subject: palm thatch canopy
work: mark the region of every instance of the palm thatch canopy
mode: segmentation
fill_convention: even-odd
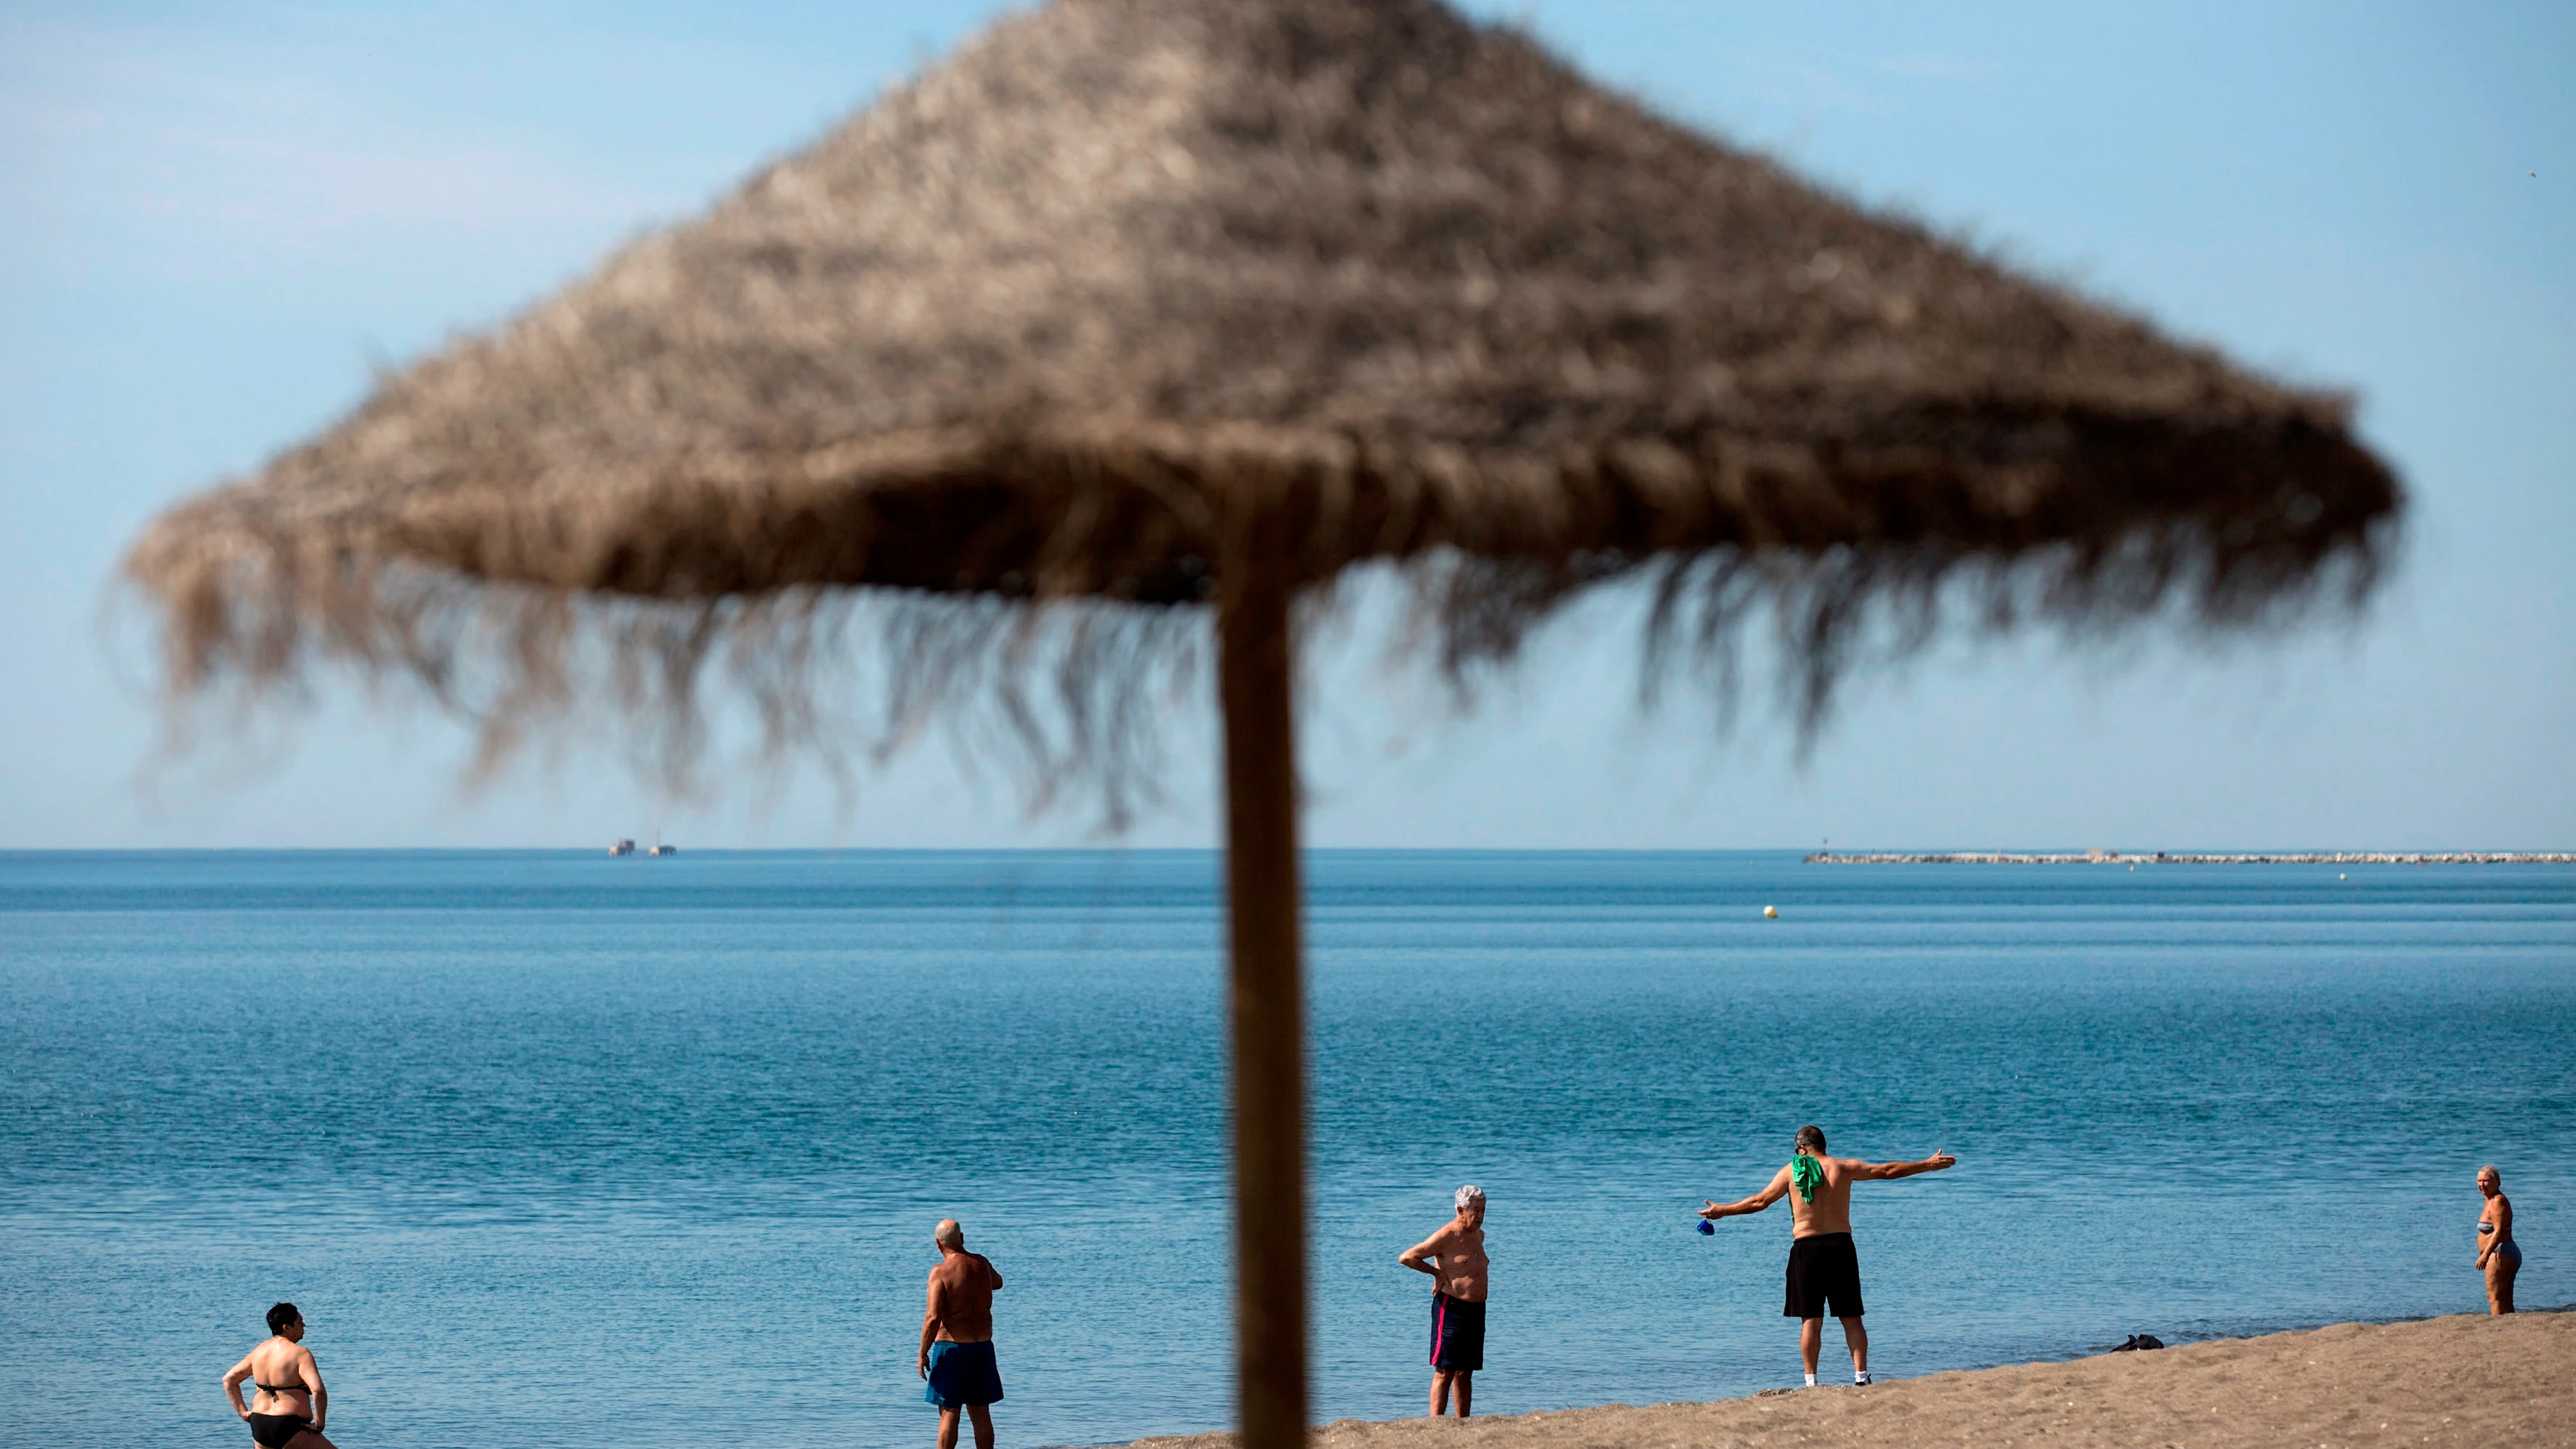
[[[634,242],[564,293],[387,379],[352,416],[247,479],[171,509],[133,550],[127,570],[166,613],[174,685],[270,684],[325,656],[451,688],[478,640],[512,680],[511,707],[568,703],[561,636],[602,596],[651,601],[613,645],[663,656],[634,677],[682,682],[743,599],[871,586],[1000,600],[1088,597],[1167,605],[1209,597],[1231,519],[1272,519],[1269,560],[1302,588],[1367,559],[1427,562],[1451,658],[1510,652],[1525,626],[1574,589],[1643,568],[1692,569],[1720,614],[1752,573],[1777,591],[1804,587],[1804,641],[1821,667],[1858,607],[1972,570],[2022,579],[2021,599],[2087,621],[2186,606],[2216,621],[2240,620],[2333,579],[2366,587],[2401,499],[2390,471],[2352,439],[2344,400],[2271,382],[1896,219],[1871,214],[1590,83],[1513,31],[1478,27],[1430,0],[1060,0],[1009,20],[688,224]]]

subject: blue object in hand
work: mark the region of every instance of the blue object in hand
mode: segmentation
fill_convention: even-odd
[[[1713,1221],[1706,1219],[1701,1219],[1698,1224],[1698,1231],[1703,1234],[1713,1235],[1715,1230]]]

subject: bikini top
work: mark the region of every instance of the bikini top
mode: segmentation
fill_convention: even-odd
[[[2478,1225],[2478,1234],[2484,1235],[2496,1232],[2496,1224],[2482,1220]]]
[[[290,1386],[276,1386],[259,1383],[254,1380],[253,1387],[259,1391],[273,1394],[310,1393],[309,1389],[300,1383]]]

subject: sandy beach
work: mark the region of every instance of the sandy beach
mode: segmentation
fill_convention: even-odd
[[[1313,1442],[1331,1449],[1408,1449],[1429,1444],[1500,1449],[1634,1449],[1796,1444],[1814,1449],[1871,1449],[1940,1444],[2282,1449],[2293,1446],[2576,1445],[2576,1313],[2528,1313],[2502,1318],[2459,1316],[2381,1326],[2344,1324],[2313,1331],[2204,1342],[2158,1351],[1948,1373],[1875,1385],[1765,1394],[1717,1402],[1605,1407],[1469,1420],[1338,1421],[1319,1430]],[[1132,1449],[1220,1449],[1233,1435],[1211,1434],[1139,1441]]]

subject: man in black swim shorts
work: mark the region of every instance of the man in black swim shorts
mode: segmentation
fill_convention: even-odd
[[[1787,1266],[1785,1316],[1801,1319],[1801,1346],[1806,1386],[1815,1386],[1821,1346],[1822,1320],[1828,1312],[1841,1320],[1853,1363],[1855,1385],[1870,1383],[1859,1271],[1849,1220],[1850,1185],[1857,1180],[1890,1180],[1948,1168],[1956,1159],[1940,1152],[1916,1162],[1880,1164],[1827,1156],[1825,1135],[1812,1124],[1797,1132],[1791,1159],[1761,1192],[1733,1204],[1707,1203],[1700,1216],[1710,1219],[1760,1212],[1784,1196],[1793,1196],[1793,1242]]]

